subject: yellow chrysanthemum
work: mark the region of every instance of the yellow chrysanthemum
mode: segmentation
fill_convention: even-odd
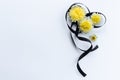
[[[93,35],[91,35],[90,38],[91,41],[96,41],[97,37],[95,34]]]
[[[73,6],[75,7],[72,7],[69,13],[69,15],[72,21],[73,22],[82,20],[85,16],[85,10],[82,8],[78,6]]]
[[[91,19],[94,25],[95,24],[99,24],[101,21],[101,15],[97,13],[93,13],[91,17]]]
[[[89,32],[93,27],[92,24],[91,20],[87,19],[85,19],[81,21],[79,25],[80,30],[85,33]]]

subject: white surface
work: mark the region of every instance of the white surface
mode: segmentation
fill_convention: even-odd
[[[120,35],[119,37],[120,32],[120,28],[119,24],[120,18],[120,12],[119,10],[120,4],[119,0],[110,1],[100,0],[64,0],[0,0],[0,80],[120,80],[120,75],[119,77],[120,71],[120,57],[119,59],[120,53],[119,49],[120,45]],[[74,3],[75,2],[79,2],[83,3],[88,6],[91,11],[97,11],[101,12],[105,14],[107,18],[107,22],[105,26],[98,31],[98,42],[97,42],[100,48],[87,56],[81,61],[81,66],[82,68],[88,75],[84,78],[80,75],[76,68],[76,63],[77,59],[81,53],[76,50],[72,44],[69,35],[69,30],[65,22],[64,16],[66,11],[69,7],[70,5]]]

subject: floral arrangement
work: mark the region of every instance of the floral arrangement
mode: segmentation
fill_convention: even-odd
[[[98,45],[94,46],[93,46],[92,42],[96,41],[97,37],[95,34],[90,35],[89,38],[84,37],[79,35],[80,34],[88,34],[94,29],[102,27],[106,22],[106,18],[105,15],[99,12],[90,12],[89,8],[83,4],[81,3],[74,3],[74,5],[73,3],[67,11],[65,17],[67,24],[68,28],[69,28],[71,32],[70,36],[71,34],[72,42],[74,43],[75,47],[81,50],[82,52],[83,50],[83,52],[78,59],[77,64],[77,68],[80,73],[85,77],[86,76],[86,72],[85,74],[81,68],[80,69],[79,61],[89,53],[97,49],[98,47]],[[90,47],[86,50],[84,50],[78,47],[75,42],[74,40],[73,33],[75,37],[79,40],[84,41],[88,43],[90,43]],[[74,26],[74,30],[73,28]]]

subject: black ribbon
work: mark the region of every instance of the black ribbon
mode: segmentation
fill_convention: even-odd
[[[81,68],[79,64],[79,61],[86,56],[86,55],[95,50],[98,48],[98,45],[94,46],[96,47],[93,47],[92,42],[88,39],[84,37],[80,37],[79,35],[81,32],[78,27],[78,22],[77,21],[75,22],[71,22],[71,25],[68,24],[68,14],[72,6],[79,4],[85,6],[88,11],[88,14],[87,12],[86,17],[88,17],[92,15],[93,13],[97,13],[103,15],[105,18],[105,20],[104,25],[106,21],[106,18],[103,14],[99,12],[90,12],[90,10],[88,9],[89,8],[84,5],[80,3],[74,3],[74,4],[70,6],[70,7],[67,11],[65,17],[67,24],[68,27],[71,32],[70,36],[71,34],[71,39],[75,47],[81,50],[82,51],[84,52],[79,56],[79,57],[77,61],[77,67],[78,71],[83,75],[81,76],[84,76],[85,78],[86,74]],[[77,46],[74,41],[74,39],[72,35],[73,33],[79,40],[84,41],[90,43],[90,47],[86,50],[83,50],[78,47]],[[99,26],[94,26],[94,28],[98,28],[102,26],[103,25]],[[76,29],[75,30],[71,27],[75,26]]]

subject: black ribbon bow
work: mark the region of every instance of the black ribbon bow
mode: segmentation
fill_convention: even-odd
[[[99,28],[105,24],[106,23],[106,19],[105,15],[101,14],[103,13],[97,12],[90,12],[90,9],[89,11],[88,7],[81,3],[75,3],[70,6],[70,7],[67,11],[65,15],[65,19],[67,23],[67,25],[70,31],[71,31],[71,35],[70,33],[72,41],[75,47],[81,50],[82,51],[84,52],[79,56],[79,57],[77,61],[77,68],[78,70],[82,75],[83,76],[85,77],[86,75],[85,71],[84,73],[79,64],[79,61],[83,58],[89,53],[97,49],[98,47],[98,46],[97,44],[94,48],[91,41],[87,38],[79,36],[80,33],[83,33],[79,30],[78,26],[78,22],[77,21],[75,22],[70,21],[69,16],[68,14],[70,10],[73,6],[77,5],[81,7],[83,7],[84,6],[87,10],[88,13],[86,13],[86,17],[90,17],[93,13],[96,13],[102,15],[104,18],[105,19],[103,24],[101,25],[94,25],[94,28]],[[77,46],[74,41],[74,39],[72,35],[73,34],[77,37],[75,38],[79,38],[77,39],[83,41],[90,43],[90,47],[86,50],[83,50],[78,47]],[[73,26],[75,26],[75,29],[73,29]]]

